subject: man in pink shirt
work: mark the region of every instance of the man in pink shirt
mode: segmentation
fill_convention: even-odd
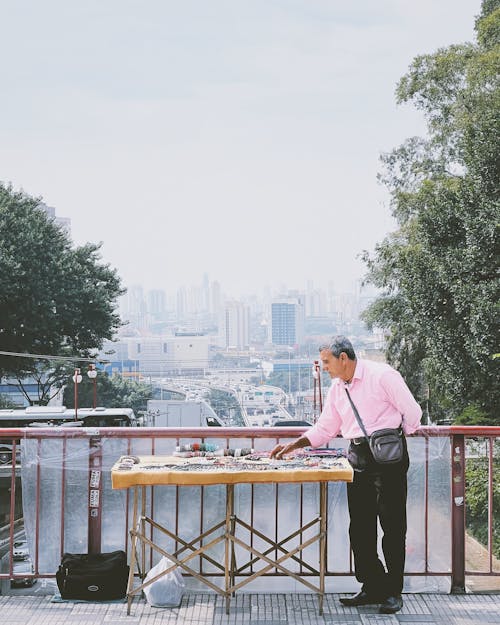
[[[328,372],[332,380],[323,410],[316,424],[294,441],[285,445],[276,445],[270,456],[279,458],[305,446],[317,447],[325,444],[340,433],[345,438],[350,439],[349,459],[355,470],[353,482],[347,484],[348,503],[350,518],[349,534],[354,557],[356,579],[363,585],[361,591],[352,597],[341,598],[341,602],[348,606],[380,604],[380,613],[390,614],[399,611],[403,604],[401,594],[403,587],[407,522],[406,517],[407,473],[409,461],[405,437],[403,460],[394,464],[376,464],[366,439],[356,419],[351,402],[355,405],[368,435],[380,429],[401,427],[404,434],[411,434],[419,427],[422,411],[400,374],[387,364],[357,359],[351,343],[345,336],[333,337],[331,344],[320,348],[323,370]],[[386,569],[377,554],[377,519],[383,530],[382,546]]]

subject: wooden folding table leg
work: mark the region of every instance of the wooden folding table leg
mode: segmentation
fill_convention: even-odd
[[[230,567],[231,574],[230,579],[231,588],[234,588],[236,581],[236,569],[235,542],[231,539]],[[234,485],[232,485],[231,507],[230,522],[230,536],[234,538],[236,531],[236,518],[234,510]],[[231,596],[235,596],[235,591],[233,591]]]
[[[131,538],[131,554],[129,574],[127,588],[127,615],[130,615],[130,612],[133,595],[134,576],[136,563],[136,547],[137,537],[135,533],[137,524],[138,508],[138,486],[134,486],[133,493],[133,510],[132,531],[129,530]]]
[[[145,536],[146,526],[146,487],[142,485],[141,492],[141,536]],[[146,575],[145,569],[146,553],[146,546],[145,542],[141,539],[141,569],[139,572],[141,581],[143,581]]]
[[[226,507],[225,530],[225,583],[226,605],[226,614],[229,614],[230,608],[230,598],[231,594],[229,591],[233,577],[233,573],[232,569],[233,563],[233,559],[231,555],[233,549],[232,532],[233,501],[234,493],[234,484],[226,484]]]
[[[320,516],[319,556],[319,614],[323,615],[323,607],[325,584],[326,552],[327,513],[327,482],[320,482],[320,508],[319,512]]]

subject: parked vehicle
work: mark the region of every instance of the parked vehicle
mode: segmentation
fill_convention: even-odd
[[[13,561],[13,574],[17,576],[28,575],[34,575],[34,568],[31,560],[29,557],[19,561]],[[22,588],[31,587],[37,582],[36,578],[24,576],[26,577],[12,577],[10,580],[10,584],[11,588]]]
[[[28,546],[26,540],[15,540],[13,547],[13,561],[23,561],[29,559],[29,553]]]
[[[12,465],[12,455],[13,445],[10,443],[5,442],[5,443],[0,442],[0,466],[5,465]],[[18,445],[16,448],[16,464],[19,464],[20,460],[20,449]]]

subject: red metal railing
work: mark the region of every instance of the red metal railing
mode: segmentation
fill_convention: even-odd
[[[34,549],[31,554],[35,570],[34,577],[53,577],[55,572],[43,570],[40,560],[40,550],[47,532],[42,488],[47,471],[44,465],[49,462],[51,471],[57,472],[59,510],[52,510],[53,533],[58,536],[58,556],[68,550],[68,497],[74,496],[78,487],[87,498],[86,513],[87,538],[85,545],[89,552],[97,552],[108,547],[103,542],[103,519],[108,528],[111,520],[120,530],[119,547],[127,550],[130,501],[126,492],[123,518],[116,518],[106,511],[106,498],[111,496],[105,485],[108,479],[110,459],[106,441],[122,447],[117,455],[135,453],[141,455],[165,453],[176,445],[193,440],[210,440],[228,448],[243,440],[242,446],[270,449],[279,441],[296,437],[304,428],[281,428],[120,428],[80,429],[49,428],[39,429],[0,429],[0,441],[11,441],[13,459],[21,440],[25,441],[25,449],[31,449],[30,465],[33,479],[34,517],[31,522]],[[445,576],[449,578],[452,592],[464,592],[467,576],[500,576],[494,553],[494,492],[500,478],[498,442],[500,438],[500,427],[423,427],[412,439],[417,453],[422,455],[423,478],[418,481],[423,508],[423,565],[406,572],[406,576]],[[482,548],[486,554],[487,568],[466,568],[466,509],[467,503],[466,472],[469,444],[477,445],[478,440],[485,442],[487,502],[487,543]],[[16,502],[20,485],[20,465],[13,464],[0,466],[0,483],[3,506],[0,511],[7,520],[2,543],[7,555],[1,560],[9,563],[0,572],[0,579],[15,579],[21,576],[15,572],[13,547],[16,531]],[[449,564],[438,566],[432,562],[435,523],[442,523],[446,516],[449,509],[449,535],[444,525],[438,529],[449,540],[450,550]],[[444,511],[437,515],[431,509],[431,492],[437,479],[448,480],[449,502],[444,502]],[[74,476],[67,478],[73,469],[76,447],[87,449],[88,461],[79,467],[86,475],[79,487],[74,486]],[[276,487],[268,512],[274,520],[274,534],[278,537],[280,509],[284,499]],[[327,564],[327,575],[338,576],[353,575],[352,562],[349,557],[345,565]],[[179,533],[179,518],[184,501],[179,487],[168,487],[176,490],[173,503],[175,532]],[[301,485],[298,497],[298,518],[301,524],[306,521],[308,492]],[[206,492],[200,488],[198,509],[199,526],[203,528],[205,516],[210,513]],[[249,499],[249,517],[253,523],[257,513],[255,491],[251,485]],[[159,502],[154,488],[150,488],[148,498],[151,515]],[[434,463],[436,440],[442,444],[441,464]],[[345,446],[347,442],[337,438],[331,445],[337,447]],[[45,450],[50,440],[55,445],[48,456]],[[312,574],[305,566],[299,572],[304,575]],[[333,540],[333,528],[329,528],[329,538]],[[253,573],[250,565],[247,575]],[[8,504],[5,496],[9,490]]]

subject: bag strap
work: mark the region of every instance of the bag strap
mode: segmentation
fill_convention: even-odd
[[[369,437],[366,430],[362,420],[356,407],[352,400],[347,388],[345,386],[345,391],[346,393],[354,413],[356,419],[368,443],[369,443]]]
[[[358,411],[355,405],[352,400],[347,388],[345,386],[345,391],[346,393],[352,408],[357,421],[360,427],[363,432],[364,436],[368,443],[370,442],[370,439],[365,428]],[[401,423],[398,427],[398,428],[402,428],[402,421]]]

